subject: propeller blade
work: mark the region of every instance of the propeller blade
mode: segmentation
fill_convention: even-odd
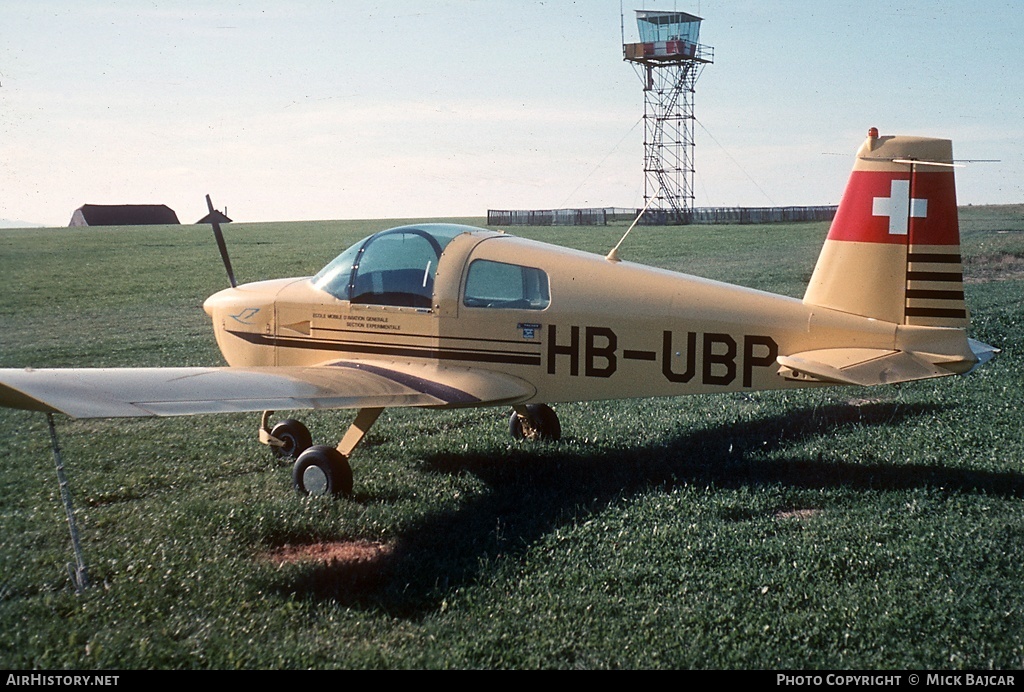
[[[219,223],[214,216],[215,211],[209,194],[206,194],[206,200],[210,215],[210,220],[220,253],[232,288],[238,287],[234,274],[223,234]]]

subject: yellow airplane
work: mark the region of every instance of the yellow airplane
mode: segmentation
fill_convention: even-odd
[[[260,439],[282,457],[294,458],[293,483],[302,494],[349,494],[353,486],[349,458],[385,407],[513,406],[509,430],[521,438],[559,439],[560,425],[551,403],[840,385],[878,385],[967,373],[998,350],[968,338],[951,143],[941,139],[881,136],[873,127],[857,154],[854,168],[803,301],[623,261],[470,227],[446,224],[413,225],[381,231],[351,246],[315,276],[236,285],[218,226],[214,227],[232,285],[204,302],[228,367],[209,368],[0,370],[0,405],[85,418],[156,416],[261,411]],[[359,409],[354,421],[337,447],[313,445],[307,428],[290,418],[269,427],[274,410]]]

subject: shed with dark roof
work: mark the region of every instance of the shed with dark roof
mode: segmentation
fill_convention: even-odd
[[[74,212],[69,226],[110,226],[133,225],[175,225],[180,223],[175,212],[165,205],[107,205],[85,204]]]
[[[196,222],[196,224],[226,223],[230,223],[233,221],[226,214],[218,210],[214,210]]]

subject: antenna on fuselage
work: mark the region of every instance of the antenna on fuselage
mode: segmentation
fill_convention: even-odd
[[[209,217],[221,256],[232,288],[238,287],[233,271],[223,234],[216,216],[216,211],[213,206],[210,195],[206,194],[206,200],[209,212]]]
[[[617,262],[621,261],[618,254],[618,250],[629,234],[638,223],[653,202],[661,192],[661,187],[657,192],[650,198],[645,206],[640,212],[617,244],[606,256],[606,260],[613,262]]]

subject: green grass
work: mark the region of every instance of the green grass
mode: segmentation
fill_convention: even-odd
[[[969,376],[880,389],[843,389],[560,405],[564,441],[549,445],[518,444],[508,439],[506,410],[386,411],[353,461],[357,486],[353,500],[302,499],[291,492],[289,475],[256,440],[257,415],[204,416],[165,420],[57,421],[93,587],[76,596],[64,566],[72,557],[43,416],[0,410],[7,438],[0,448],[0,632],[0,668],[557,668],[1018,668],[1024,665],[1024,402],[1020,344],[1024,207],[972,207],[961,210],[974,336],[1004,349],[997,361]],[[226,282],[208,227],[1,230],[0,367],[216,365],[221,363],[201,302]],[[679,229],[636,228],[621,250],[622,257],[800,297],[827,228],[824,223]],[[313,273],[348,244],[382,226],[381,222],[227,225],[235,272],[242,281]],[[320,541],[362,541],[387,545],[390,552],[378,562],[279,564],[265,556],[277,548]],[[625,228],[510,229],[519,235],[606,253]],[[351,411],[302,414],[317,441],[336,440],[352,417]]]

